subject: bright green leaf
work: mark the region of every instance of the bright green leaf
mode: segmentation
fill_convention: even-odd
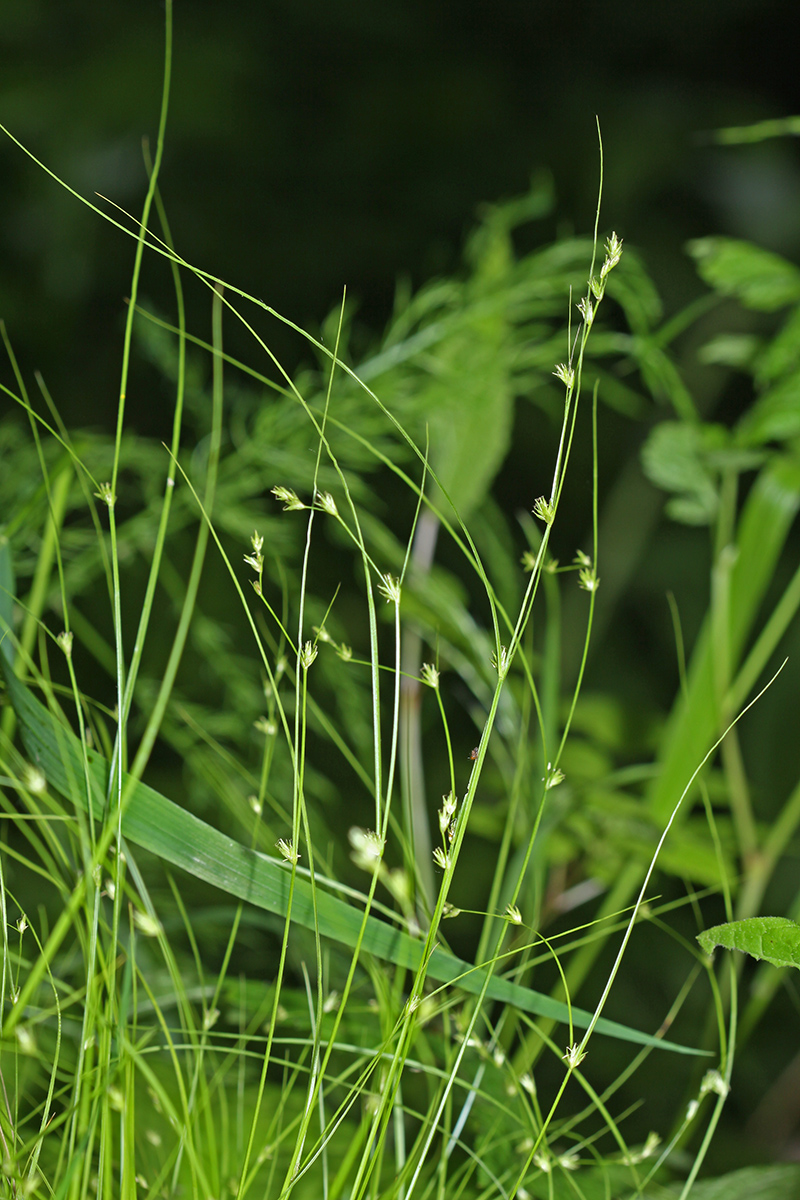
[[[696,937],[703,949],[709,956],[716,946],[740,951],[778,967],[794,967],[800,969],[800,925],[790,919],[782,917],[755,917],[718,925],[702,932]]]

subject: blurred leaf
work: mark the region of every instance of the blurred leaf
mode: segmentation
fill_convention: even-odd
[[[730,601],[729,672],[732,680],[739,669],[743,652],[765,593],[773,578],[776,564],[800,504],[800,462],[789,456],[774,457],[758,475],[748,494],[738,525],[736,541],[738,554],[731,573]],[[650,811],[657,821],[666,820],[687,783],[719,730],[718,700],[714,682],[714,653],[709,615],[692,652],[687,694],[677,697],[659,752],[660,769],[648,791]]]
[[[629,386],[609,371],[597,368],[593,362],[585,371],[584,378],[587,393],[592,391],[595,381],[599,379],[599,394],[605,405],[627,418],[634,420],[643,420],[648,413],[649,401],[642,393]],[[592,340],[592,351],[596,354],[598,338]]]
[[[763,465],[768,455],[765,451],[741,447],[734,445],[726,445],[716,449],[710,449],[706,455],[706,460],[711,468],[716,471],[741,472],[755,470]]]
[[[743,1168],[713,1179],[705,1179],[694,1183],[691,1189],[691,1200],[800,1200],[800,1166],[793,1164],[767,1164],[760,1166]],[[686,1194],[683,1184],[677,1184],[668,1188],[657,1188],[643,1192],[643,1200],[678,1200]]]
[[[730,145],[755,143],[777,137],[796,136],[800,135],[800,116],[796,115],[782,118],[774,118],[742,126],[726,127],[714,130],[712,136],[715,141],[721,144]]]
[[[488,493],[482,506],[473,516],[470,527],[470,531],[498,599],[509,613],[517,609],[522,597],[523,577],[518,559],[517,551],[505,515],[492,496]]]
[[[667,512],[674,520],[689,524],[708,524],[713,520],[717,509],[717,480],[707,464],[707,450],[710,444],[721,442],[724,432],[717,427],[696,425],[685,422],[662,422],[653,429],[642,449],[641,456],[645,475],[657,486],[668,491],[680,493],[679,497],[668,501]]]
[[[696,936],[705,953],[711,955],[715,947],[720,946],[726,949],[741,951],[759,960],[763,960],[777,967],[794,967],[800,969],[800,925],[786,917],[754,917],[714,926]]]
[[[688,251],[696,261],[699,274],[708,285],[721,294],[735,297],[746,307],[760,311],[771,312],[800,300],[800,271],[796,266],[775,254],[744,241],[722,238],[703,238],[689,242]]]
[[[649,865],[659,836],[659,827],[642,807],[640,799],[623,792],[597,786],[586,789],[584,805],[567,816],[566,828],[576,836],[587,864],[586,874],[611,882],[624,864],[637,860],[644,869]],[[729,849],[731,842],[726,822],[720,820],[721,860],[704,815],[689,818],[682,825],[673,827],[659,854],[659,869],[664,873],[705,886],[719,887],[723,876],[730,881],[736,877],[735,863]]]
[[[441,402],[431,410],[431,459],[434,470],[459,515],[464,519],[482,502],[508,452],[513,421],[514,394],[507,379],[491,368],[488,360],[496,355],[500,347],[490,338],[485,340],[477,330],[471,349],[465,344],[462,348],[457,374],[443,368],[436,391]]]
[[[560,764],[570,784],[577,786],[587,781],[595,781],[606,777],[612,769],[612,760],[609,754],[598,746],[578,737],[574,737],[566,742],[561,758]]]
[[[507,454],[513,422],[515,394],[512,385],[508,349],[513,336],[508,300],[501,306],[482,311],[478,306],[467,326],[438,348],[431,359],[427,411],[430,427],[431,463],[441,484],[461,518],[465,519],[483,500]],[[474,300],[497,286],[507,287],[514,257],[508,221],[501,208],[492,210],[467,245],[466,256],[472,263],[475,274],[470,287]]]
[[[498,226],[507,231],[534,220],[538,220],[550,215],[554,209],[556,197],[553,177],[550,171],[538,170],[532,175],[529,189],[526,193],[497,205],[486,205],[480,211],[485,227]]]
[[[719,856],[705,817],[690,818],[687,823],[671,831],[659,854],[658,865],[661,871],[684,881],[688,880],[696,884],[717,888],[727,879],[732,892],[736,893],[737,870],[735,857],[723,849]],[[653,843],[652,838],[644,848],[643,860],[648,863],[652,857]]]
[[[686,423],[662,422],[653,429],[642,450],[642,463],[646,475],[654,484],[668,491],[693,490],[695,486],[701,447],[701,437],[697,427]]]
[[[755,363],[755,379],[758,386],[763,387],[790,372],[796,372],[800,367],[800,306],[791,311],[783,326],[758,356]]]
[[[698,358],[702,363],[723,365],[739,369],[747,369],[753,361],[761,345],[761,339],[751,334],[723,334],[714,338],[699,349]]]
[[[619,264],[608,277],[607,291],[621,306],[632,331],[640,335],[649,332],[660,319],[663,311],[661,300],[656,289],[641,260],[634,250],[626,244],[624,253]]]
[[[724,427],[714,424],[663,422],[653,429],[641,451],[642,464],[645,475],[658,487],[677,494],[666,503],[666,514],[675,521],[690,525],[710,524],[717,515],[719,474],[753,470],[762,465],[765,456],[763,452],[732,444],[730,435]]]
[[[717,496],[715,491],[698,489],[695,493],[670,499],[665,506],[665,511],[668,516],[677,523],[700,526],[711,524],[717,512]]]
[[[12,561],[9,544],[3,539],[0,543],[0,651],[9,665],[13,670],[14,660],[14,647],[12,639],[6,635],[12,627],[14,600],[15,596],[15,581]]]
[[[761,445],[769,441],[788,441],[800,435],[800,371],[796,371],[760,397],[743,416],[736,428],[737,440],[746,445]]]
[[[614,696],[604,693],[583,691],[578,698],[572,721],[572,729],[574,733],[583,733],[610,751],[621,752],[628,742],[628,731],[626,727],[626,716],[620,700]]]
[[[554,1170],[543,1174],[526,1186],[531,1196],[538,1200],[574,1200],[577,1195],[583,1200],[607,1200],[611,1197],[635,1197],[639,1200],[685,1200],[687,1194],[684,1182],[668,1185],[652,1181],[642,1190],[631,1176],[631,1170],[606,1161],[601,1167],[581,1167],[578,1188],[573,1172]],[[689,1200],[800,1200],[800,1167],[792,1162],[743,1168],[718,1177],[695,1181],[688,1194]]]
[[[633,340],[634,353],[644,380],[656,400],[666,401],[672,405],[676,416],[688,422],[697,420],[697,412],[692,398],[671,358],[654,340],[648,337],[638,337]]]

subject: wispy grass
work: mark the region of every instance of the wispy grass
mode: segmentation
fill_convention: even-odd
[[[777,448],[770,391],[727,439],[702,423],[667,350],[682,320],[664,325],[648,278],[614,234],[575,239],[517,256],[514,229],[548,212],[553,199],[542,180],[522,200],[488,209],[468,245],[463,274],[403,296],[380,346],[354,365],[345,300],[317,338],[177,254],[158,187],[170,87],[171,7],[168,1],[163,110],[143,213],[130,224],[91,206],[134,239],[134,255],[114,436],[68,429],[43,379],[34,400],[3,332],[16,386],[3,389],[29,423],[6,422],[8,512],[0,554],[4,684],[1,891],[3,944],[0,1132],[6,1193],[60,1196],[483,1197],[650,1194],[678,1172],[688,1195],[730,1088],[737,1028],[736,972],[718,984],[698,947],[682,941],[680,974],[665,972],[654,1033],[634,1006],[600,1015],[624,982],[628,952],[646,918],[649,937],[679,906],[722,893],[729,916],[755,913],[798,822],[796,789],[769,835],[760,829],[732,728],[800,602],[793,579],[756,637],[756,621],[800,499],[791,429]],[[620,364],[672,405],[677,420],[657,426],[644,457],[650,476],[676,493],[676,516],[712,525],[714,554],[710,610],[658,749],[656,771],[629,761],[588,766],[570,746],[599,753],[604,710],[581,700],[601,576],[602,399],[606,390],[618,411],[639,412],[642,396],[610,364]],[[529,511],[510,523],[497,512],[490,490],[508,455],[519,397],[532,398],[557,431],[552,463],[531,462]],[[169,446],[128,433],[130,356],[155,362],[170,393]],[[574,448],[591,443],[590,542],[564,568],[553,556]],[[675,1095],[663,1139],[628,1134],[654,1053]],[[292,378],[250,316],[253,308],[295,328],[319,362]],[[571,685],[562,676],[561,599],[569,587],[584,594],[583,629]],[[711,286],[728,296],[748,274],[727,247],[698,247]],[[140,276],[156,256],[167,263],[174,284],[175,316],[151,311]],[[186,329],[184,287],[209,289],[210,338]],[[223,334],[232,319],[253,335],[254,366],[229,357]],[[707,976],[720,1049],[703,1077],[711,1044],[694,982]],[[655,868],[690,884],[679,897],[651,895]],[[768,981],[743,1013],[748,1036],[764,1010]],[[632,332],[603,323],[608,293]],[[782,384],[767,347],[752,371]],[[695,779],[703,776],[706,824],[694,819]],[[739,477],[759,471],[742,505]],[[720,771],[700,772],[721,745]],[[589,916],[567,914],[599,896]]]

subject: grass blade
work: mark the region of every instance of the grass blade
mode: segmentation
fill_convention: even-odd
[[[147,785],[124,776],[122,835],[133,843],[227,893],[275,914],[286,916],[291,876],[282,864],[248,848],[205,823]],[[32,695],[28,688],[0,662],[27,752],[55,789],[85,807],[83,752],[78,738]],[[361,948],[379,959],[414,971],[420,964],[424,944],[377,918],[369,917]],[[319,934],[352,948],[357,944],[363,919],[357,908],[318,890],[315,900]],[[571,1015],[566,1004],[501,978],[491,978],[486,996],[539,1016],[567,1023]],[[437,948],[430,959],[428,974],[435,979],[474,994],[481,993],[486,971]],[[630,1042],[690,1054],[702,1053],[608,1020],[599,1020],[596,1031]],[[89,750],[88,763],[95,817],[102,820],[111,764],[102,756]],[[315,928],[311,886],[304,880],[296,878],[292,909],[293,918],[306,928]],[[586,1029],[592,1014],[572,1007],[571,1019],[578,1027]]]

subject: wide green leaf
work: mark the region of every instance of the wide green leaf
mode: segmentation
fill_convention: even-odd
[[[710,955],[716,946],[739,951],[778,967],[790,966],[800,969],[800,925],[786,917],[754,917],[717,925],[700,933],[697,938],[704,951]]]
[[[123,781],[123,808],[122,829],[124,838],[220,890],[280,916],[287,915],[291,875],[286,864],[249,849],[194,816],[147,785],[124,776]],[[0,659],[0,664],[30,759],[44,774],[50,786],[87,811],[83,747],[72,731],[43,706]],[[363,911],[317,888],[315,909],[311,886],[305,879],[296,878],[292,903],[292,920],[309,929],[317,925],[322,936],[355,948],[362,928]],[[361,949],[379,959],[414,971],[421,963],[423,943],[374,916],[368,916]],[[491,978],[486,995],[492,1000],[510,1004],[530,1013],[566,1023],[571,1015],[565,1004],[501,978]],[[428,976],[477,995],[485,983],[485,971],[437,948],[428,962]],[[101,821],[106,810],[110,763],[95,751],[87,751],[86,759],[93,814]],[[629,1042],[691,1054],[701,1053],[602,1018],[596,1026],[597,1031]],[[588,1012],[573,1007],[571,1014],[575,1026],[586,1028],[591,1018]]]

